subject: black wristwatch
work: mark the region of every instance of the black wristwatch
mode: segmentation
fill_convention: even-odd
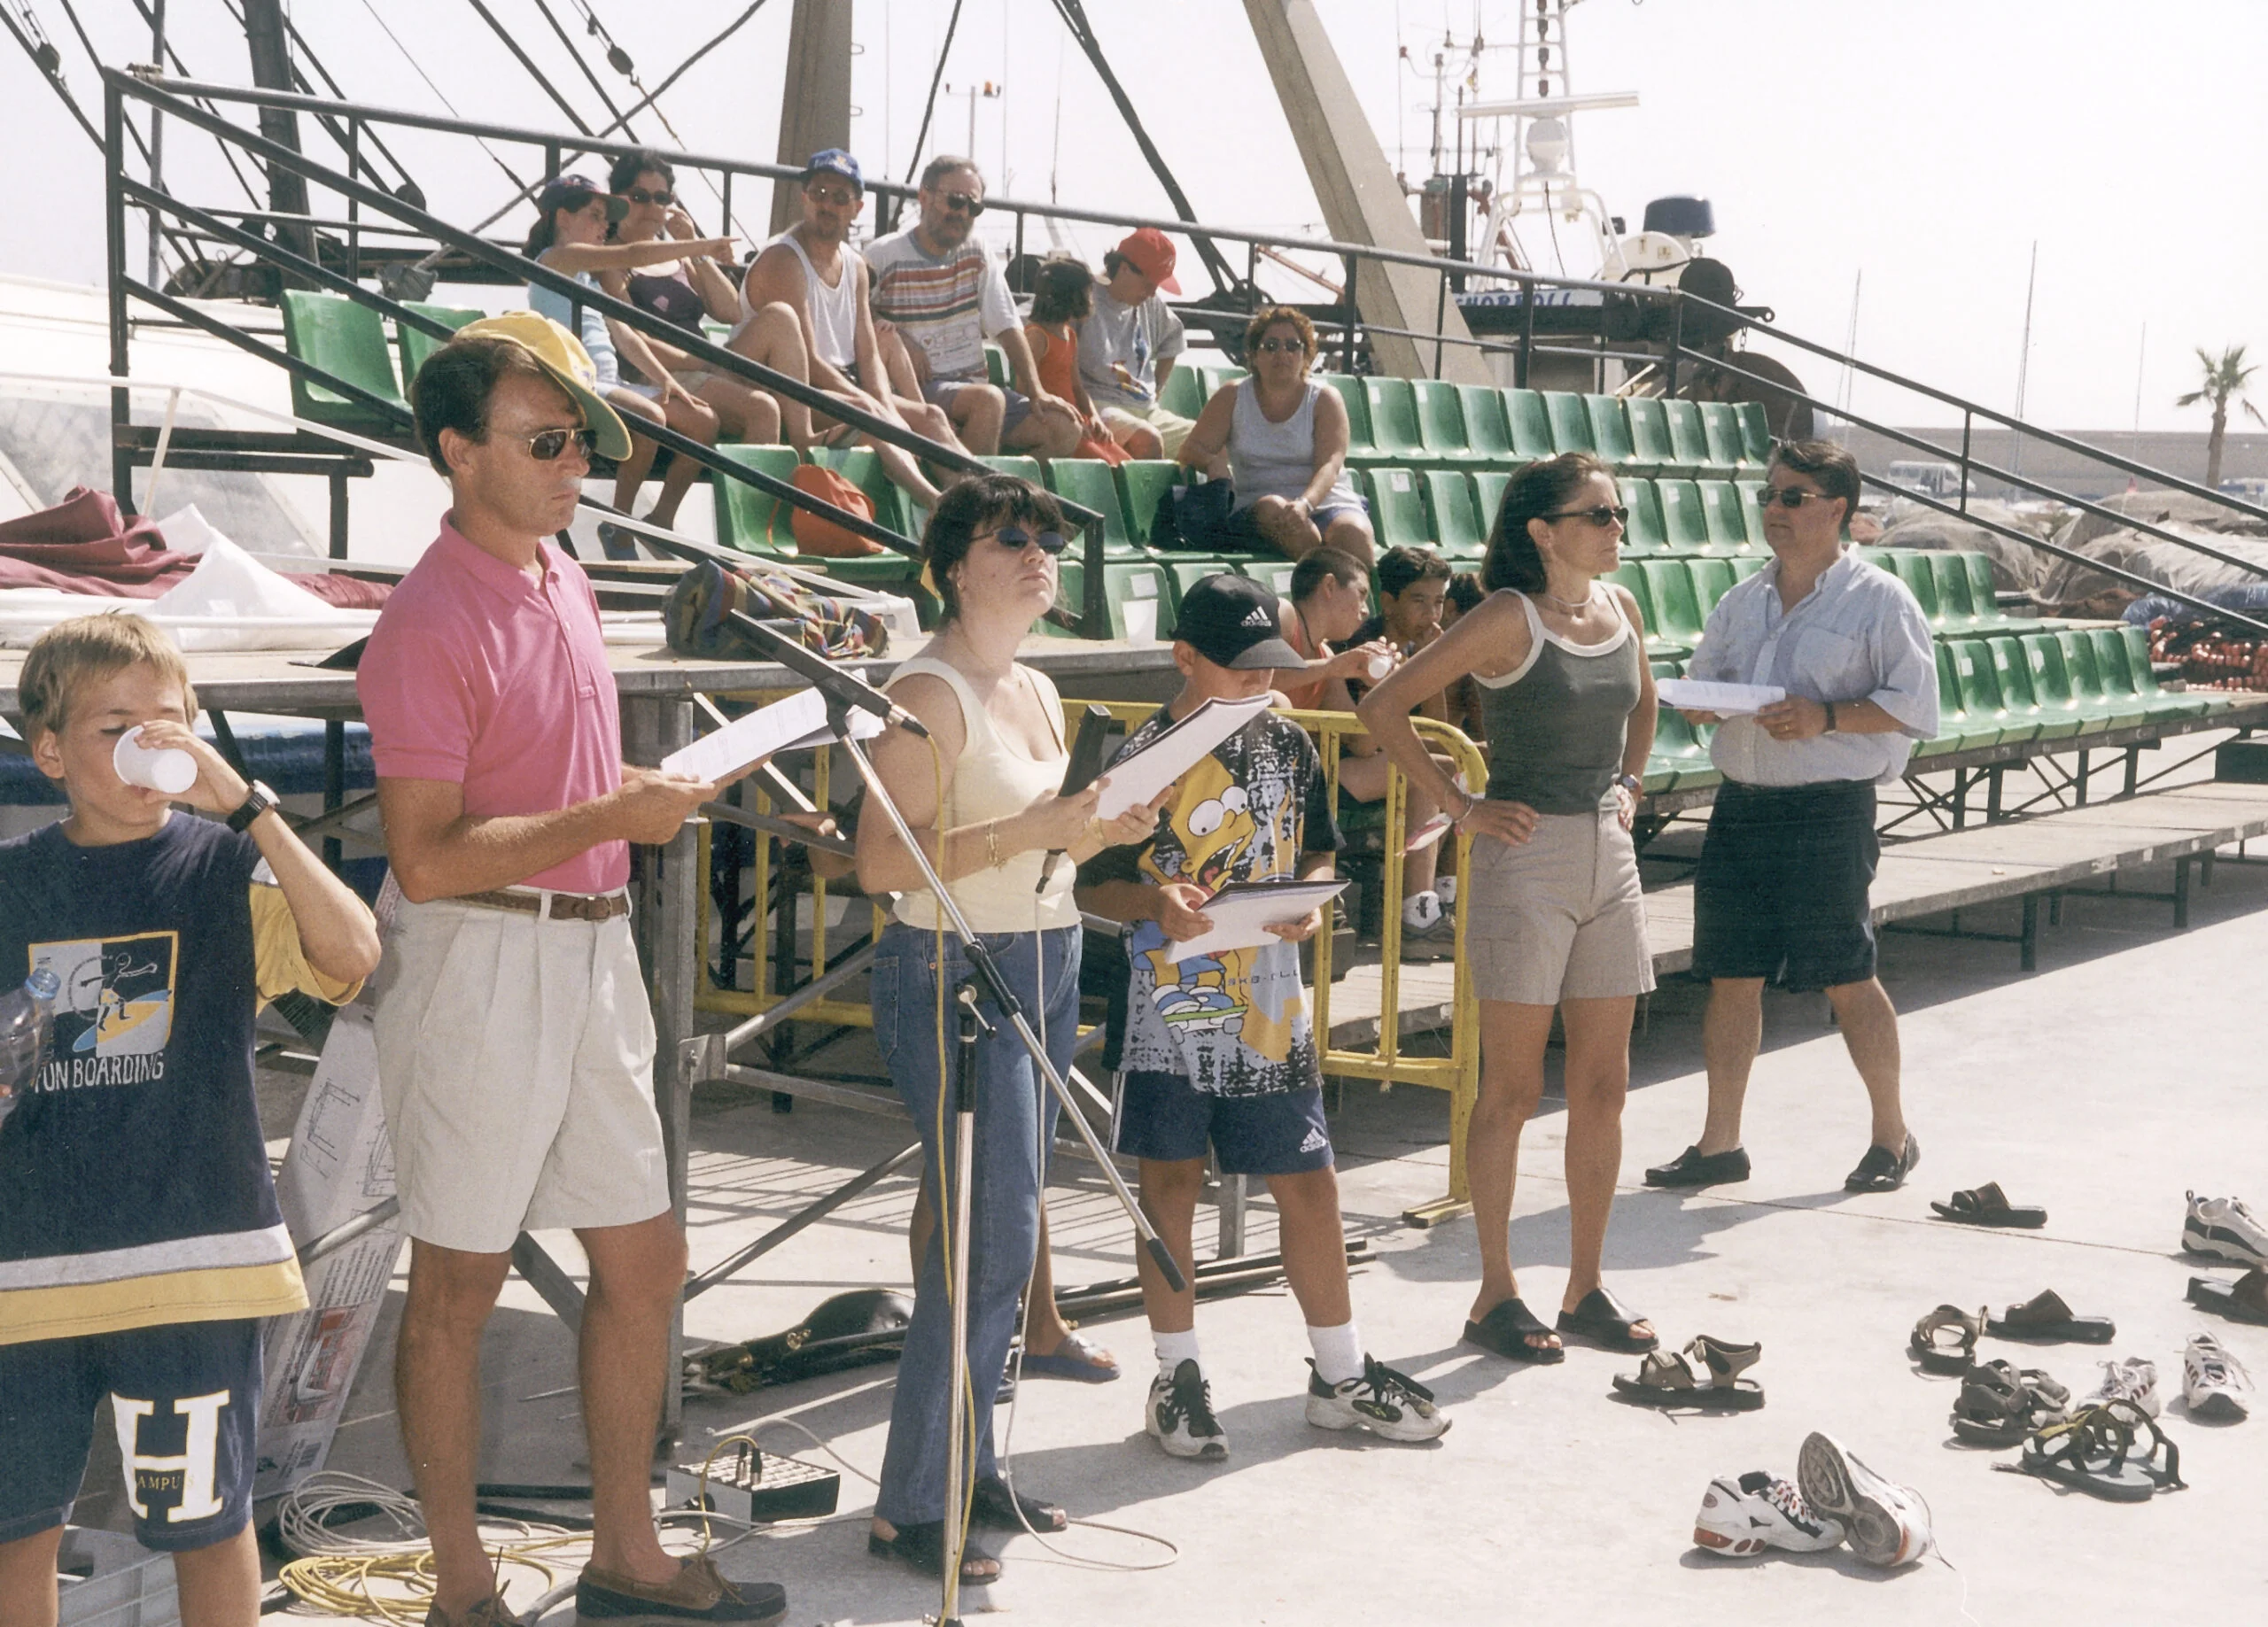
[[[226,818],[229,830],[244,834],[259,817],[275,807],[278,800],[277,794],[263,782],[254,780],[244,802]]]
[[[1824,732],[1831,733],[1837,732],[1837,724],[1835,703],[1829,701],[1822,701],[1825,716],[1825,723]]]

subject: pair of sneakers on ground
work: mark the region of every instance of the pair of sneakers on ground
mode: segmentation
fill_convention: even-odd
[[[1335,1430],[1362,1429],[1391,1442],[1422,1442],[1443,1435],[1451,1424],[1428,1389],[1364,1352],[1360,1372],[1332,1383],[1315,1358],[1310,1359],[1304,1415],[1312,1426]],[[1148,1391],[1145,1429],[1169,1456],[1217,1461],[1229,1457],[1228,1438],[1214,1411],[1209,1384],[1195,1356],[1161,1355],[1160,1369]]]
[[[1761,1470],[1711,1482],[1697,1516],[1693,1542],[1705,1552],[1726,1557],[1749,1557],[1767,1551],[1815,1552],[1846,1544],[1860,1561],[1888,1569],[1921,1560],[1934,1546],[1930,1511],[1918,1491],[1878,1474],[1830,1436],[1814,1431],[1801,1444],[1795,1482]]]
[[[2200,1332],[2188,1341],[2183,1359],[2183,1397],[2191,1416],[2225,1422],[2240,1421],[2249,1414],[2253,1389],[2248,1369],[2212,1334]],[[2118,1400],[2128,1401],[2151,1418],[2161,1414],[2157,1365],[2145,1357],[2101,1361],[2102,1376],[2093,1392],[2077,1404],[2081,1407],[2103,1405]]]

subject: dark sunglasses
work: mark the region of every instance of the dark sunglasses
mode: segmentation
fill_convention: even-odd
[[[1788,487],[1775,489],[1767,487],[1760,492],[1759,497],[1761,503],[1767,507],[1775,503],[1790,509],[1798,509],[1808,500],[1828,500],[1829,494],[1800,488]]]
[[[641,189],[633,188],[627,190],[625,195],[630,202],[639,205],[668,205],[675,202],[674,193],[671,190],[649,191]]]
[[[525,445],[532,459],[545,462],[555,461],[563,455],[571,442],[579,447],[586,461],[595,455],[598,441],[596,432],[588,429],[553,428],[528,436],[505,436],[501,438]]]
[[[1627,507],[1602,505],[1587,508],[1556,511],[1542,517],[1550,519],[1581,518],[1602,530],[1611,523],[1627,526],[1630,511]]]
[[[982,533],[974,540],[982,540],[984,536],[990,536],[1010,552],[1020,552],[1035,542],[1045,554],[1060,555],[1068,546],[1067,538],[1056,531],[1046,531],[1035,533],[1019,525],[1008,525],[989,533]]]
[[[943,203],[947,211],[952,213],[966,213],[973,219],[983,213],[987,205],[982,198],[964,191],[956,191],[943,195]]]
[[[1272,337],[1260,340],[1253,348],[1261,353],[1270,354],[1284,353],[1306,353],[1306,345],[1299,340],[1279,339]]]

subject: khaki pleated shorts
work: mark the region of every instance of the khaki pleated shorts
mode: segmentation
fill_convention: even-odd
[[[1518,846],[1483,837],[1472,844],[1469,879],[1461,886],[1457,908],[1466,913],[1464,934],[1474,992],[1479,1000],[1549,1006],[1568,999],[1634,997],[1655,988],[1635,846],[1609,803],[1595,814],[1542,815],[1534,835]]]
[[[656,1031],[627,915],[600,922],[540,918],[533,914],[444,900],[400,906],[380,968],[374,1023],[381,1088],[394,1156],[402,1228],[410,1236],[462,1251],[508,1251],[522,1230],[606,1228],[644,1222],[671,1207],[663,1135],[651,1090]]]

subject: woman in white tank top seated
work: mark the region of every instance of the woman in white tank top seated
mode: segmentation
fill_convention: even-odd
[[[1008,980],[1059,1072],[1068,1070],[1076,1040],[1082,926],[1072,890],[1076,864],[1105,848],[1147,839],[1164,798],[1105,824],[1096,817],[1099,785],[1069,798],[1058,794],[1068,759],[1061,703],[1051,680],[1015,658],[1034,622],[1055,603],[1065,531],[1053,498],[1014,476],[986,475],[963,480],[946,492],[927,529],[924,555],[944,615],[936,636],[891,678],[889,693],[930,732],[928,741],[892,728],[874,742],[875,769],[959,908]],[[991,1419],[1021,1296],[1036,1259],[1042,1182],[1058,1105],[1014,1033],[987,1003],[991,1032],[979,1037],[971,1214],[975,1237],[967,1307],[969,1382],[976,1444],[975,1523],[1000,1530],[1061,1529],[1061,1509],[1009,1491],[994,1466]],[[891,823],[871,807],[858,824],[858,877],[869,895],[898,894],[872,967],[870,996],[877,1048],[923,1142],[928,1189],[952,1197],[939,1171],[954,1167],[942,1084],[955,1021],[949,1006],[969,964]],[[951,1313],[940,1245],[926,1250],[897,1383],[869,1549],[934,1575],[944,1566]],[[967,1583],[992,1581],[999,1562],[972,1546],[961,1569]]]

